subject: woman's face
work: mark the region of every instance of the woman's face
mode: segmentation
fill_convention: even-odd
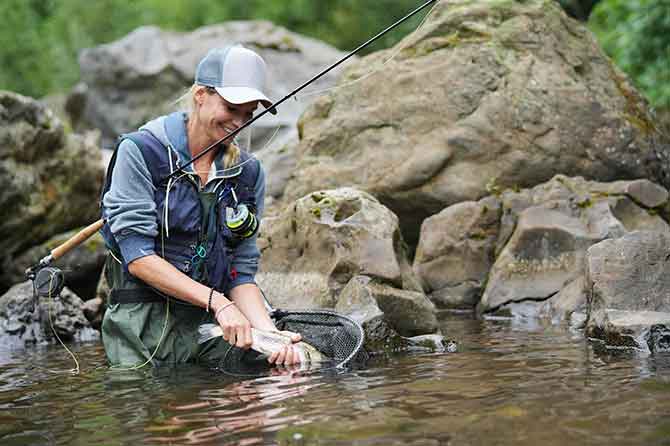
[[[242,104],[233,104],[227,101],[223,98],[212,88],[203,88],[196,97],[199,105],[198,114],[199,121],[203,130],[211,142],[218,141],[234,131],[252,118],[259,101],[254,101]],[[227,140],[224,144],[227,145],[231,142]]]

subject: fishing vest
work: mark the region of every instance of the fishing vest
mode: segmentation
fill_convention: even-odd
[[[235,272],[231,270],[233,250],[239,241],[225,224],[226,209],[235,207],[237,203],[245,203],[252,212],[256,213],[255,187],[260,165],[242,150],[238,167],[227,170],[226,176],[213,180],[218,182],[211,192],[200,192],[198,174],[185,172],[168,181],[168,176],[180,166],[179,155],[166,147],[149,131],[142,130],[121,136],[109,165],[101,198],[109,190],[119,145],[125,138],[133,141],[139,149],[150,172],[155,190],[154,198],[158,223],[158,234],[155,240],[155,253],[193,279],[217,290],[226,293]],[[110,302],[121,302],[156,301],[162,299],[155,291],[129,273],[126,264],[108,259],[107,266],[107,279],[111,289]],[[108,249],[120,260],[121,253],[107,221],[101,231]]]

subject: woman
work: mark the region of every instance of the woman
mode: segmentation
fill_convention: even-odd
[[[272,104],[264,93],[265,63],[255,52],[238,45],[210,51],[197,67],[194,85],[184,97],[188,110],[153,119],[136,132],[123,136],[111,163],[103,196],[104,236],[113,259],[107,262],[107,275],[112,291],[102,327],[103,341],[108,359],[113,366],[136,367],[146,364],[172,364],[202,359],[219,360],[231,347],[220,339],[201,345],[197,344],[197,327],[203,323],[216,321],[223,329],[225,341],[245,350],[251,346],[251,327],[276,331],[254,279],[260,254],[256,244],[253,216],[259,221],[263,210],[265,182],[263,169],[257,160],[227,140],[189,166],[179,169],[202,151],[238,128],[252,117],[259,103],[267,108]],[[289,345],[271,355],[267,361],[279,365],[293,365],[298,359]],[[239,234],[234,218],[248,216],[248,230]],[[293,341],[300,341],[300,335],[293,333]]]

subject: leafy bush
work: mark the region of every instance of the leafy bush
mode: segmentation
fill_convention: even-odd
[[[670,109],[670,0],[603,0],[595,8],[590,20],[590,27],[598,37],[605,51],[614,59],[618,66],[630,76],[639,89],[644,92],[652,104],[659,108]]]
[[[237,19],[264,19],[327,42],[341,49],[351,49],[420,4],[415,0],[377,0],[373,2],[357,0],[73,0],[1,0],[0,13],[4,26],[0,28],[0,89],[7,89],[35,97],[68,89],[76,83],[79,77],[77,54],[81,49],[94,46],[120,38],[139,26],[151,24],[178,31],[189,31],[201,26]],[[420,17],[415,17],[367,50],[371,51],[390,46],[419,23]]]

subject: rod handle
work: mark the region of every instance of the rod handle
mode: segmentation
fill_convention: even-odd
[[[56,260],[66,254],[73,249],[81,244],[103,227],[104,219],[100,219],[84,228],[68,240],[51,251],[52,260]]]

